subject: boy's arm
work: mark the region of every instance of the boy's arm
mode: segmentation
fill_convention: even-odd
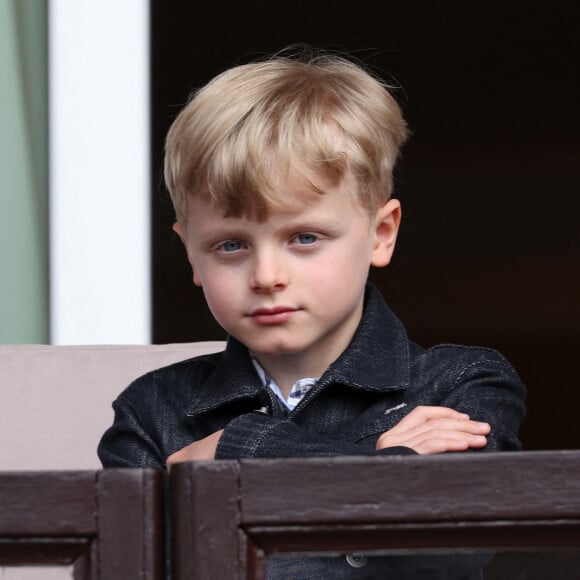
[[[525,403],[526,389],[517,373],[506,358],[500,353],[491,349],[467,347],[450,347],[455,351],[459,350],[460,354],[458,359],[454,359],[447,367],[442,377],[444,392],[439,404],[467,414],[474,420],[489,423],[491,427],[486,446],[481,450],[486,452],[505,451],[514,451],[522,448],[518,435],[521,423],[525,415]],[[437,350],[445,351],[448,347],[437,347]]]
[[[437,385],[443,385],[430,393],[426,387],[418,392],[416,408],[409,404],[410,412],[394,427],[376,436],[372,442],[367,439],[358,443],[324,437],[313,431],[302,428],[288,420],[276,419],[261,413],[252,413],[235,418],[215,440],[215,458],[325,456],[348,455],[434,453],[472,449],[481,449],[486,451],[515,450],[520,448],[517,432],[524,413],[525,388],[507,360],[497,352],[486,349],[464,349],[461,360],[445,365],[437,379]],[[180,456],[188,459],[186,449]],[[196,454],[196,443],[191,451]]]
[[[165,469],[165,463],[164,458],[158,447],[144,428],[138,413],[129,400],[120,395],[113,405],[115,413],[115,422],[104,434],[98,446],[98,456],[104,468],[123,467],[136,467],[160,469]]]
[[[258,411],[238,417],[229,423],[226,428],[187,446],[167,458],[167,465],[185,461],[216,459],[231,459],[265,457],[275,458],[341,456],[354,455],[371,455],[375,453],[374,448],[359,444],[323,436],[313,431],[303,428],[288,420],[274,418]],[[397,446],[384,450],[391,454],[416,454],[410,447]]]
[[[412,448],[416,452],[420,454],[435,454],[453,451],[465,451],[469,449],[480,449],[485,447],[487,443],[487,436],[490,432],[490,425],[486,422],[472,421],[468,415],[447,407],[431,406],[417,406],[391,429],[381,434],[378,439],[376,445],[377,450],[387,450],[395,446],[401,445]]]
[[[468,416],[448,408],[440,407],[417,407],[393,428],[380,435],[374,447],[326,438],[286,420],[276,419],[260,413],[241,416],[227,426],[227,434],[222,440],[224,429],[189,445],[170,456],[167,461],[168,465],[184,461],[209,460],[216,458],[262,457],[267,456],[282,457],[317,456],[386,454],[431,454],[452,451],[463,451],[469,448],[480,448],[486,444],[486,436],[490,428],[488,424],[471,421]]]

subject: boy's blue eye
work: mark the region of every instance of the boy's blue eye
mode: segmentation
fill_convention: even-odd
[[[228,240],[222,244],[220,249],[226,252],[235,252],[241,250],[243,246],[242,242],[234,240]]]
[[[317,237],[315,234],[305,233],[301,233],[296,236],[296,239],[300,244],[307,245],[315,243],[317,241]]]

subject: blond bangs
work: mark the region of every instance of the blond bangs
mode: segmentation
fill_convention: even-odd
[[[279,59],[237,67],[219,75],[194,96],[172,125],[166,143],[165,175],[179,221],[185,220],[187,195],[195,195],[210,198],[230,216],[246,215],[264,220],[272,209],[290,209],[310,196],[324,194],[323,189],[308,180],[305,174],[313,172],[334,186],[351,171],[360,189],[354,192],[362,206],[372,211],[389,197],[392,189],[392,172],[399,148],[406,138],[406,127],[397,104],[381,84],[358,66],[337,57],[320,57],[309,62]],[[286,176],[292,173],[303,177],[306,186],[297,199],[273,188],[273,174]]]

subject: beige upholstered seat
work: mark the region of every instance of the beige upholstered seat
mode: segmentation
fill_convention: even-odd
[[[224,342],[199,342],[176,344],[140,346],[90,346],[0,345],[0,470],[60,470],[99,469],[100,465],[96,453],[97,444],[104,430],[111,424],[113,417],[111,402],[133,379],[149,370],[205,353],[223,350]]]

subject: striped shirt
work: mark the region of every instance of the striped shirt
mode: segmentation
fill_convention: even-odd
[[[292,411],[302,399],[317,382],[320,377],[311,377],[299,379],[293,385],[289,394],[288,399],[285,399],[280,389],[273,379],[265,370],[253,355],[251,357],[254,367],[264,386],[270,389],[280,400],[288,410]]]

